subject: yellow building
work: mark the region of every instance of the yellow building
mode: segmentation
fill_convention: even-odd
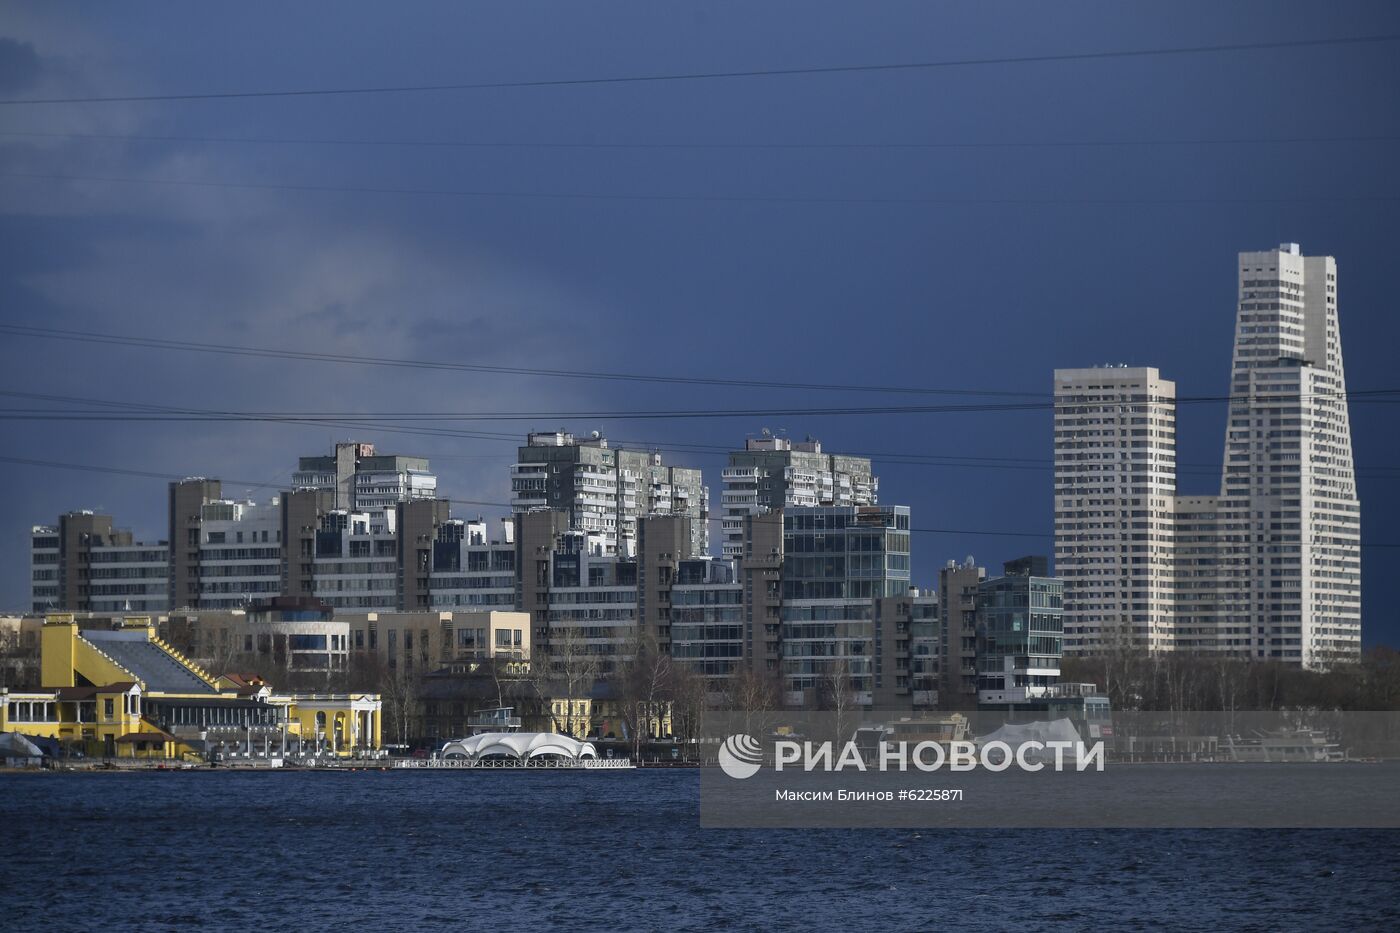
[[[0,730],[56,740],[69,749],[90,756],[161,759],[207,757],[230,759],[322,755],[345,756],[376,752],[381,746],[381,705],[377,694],[276,695],[267,684],[243,674],[216,678],[157,637],[148,617],[128,617],[117,627],[80,629],[71,615],[50,616],[41,632],[41,690],[26,692],[0,691]]]

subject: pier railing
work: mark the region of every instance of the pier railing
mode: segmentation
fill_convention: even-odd
[[[406,769],[555,769],[590,770],[608,770],[629,769],[636,766],[627,758],[608,759],[535,759],[523,761],[513,759],[427,758],[420,759],[409,758],[394,760],[392,767]]]

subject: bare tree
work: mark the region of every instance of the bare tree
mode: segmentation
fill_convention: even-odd
[[[225,629],[221,633],[213,630],[212,625],[200,630],[193,625],[186,637],[198,654],[191,653],[192,657],[206,670],[216,677],[229,673],[246,673],[257,669],[258,665],[253,663],[256,656],[242,650],[241,646],[237,645],[235,636]]]
[[[19,627],[0,629],[0,686],[11,688],[37,687],[40,681],[40,660],[37,648],[29,648],[24,645]]]
[[[539,698],[553,708],[555,701],[562,699],[562,713],[556,710],[554,717],[557,729],[567,735],[578,737],[587,734],[589,723],[586,702],[598,678],[599,666],[596,653],[575,627],[561,627],[551,632],[547,653],[542,658],[537,654],[531,669],[530,679]]]
[[[686,754],[695,749],[704,732],[709,688],[704,676],[683,665],[673,663],[671,668],[669,690],[671,702],[672,733],[685,744]]]
[[[421,695],[421,676],[417,669],[404,665],[385,669],[379,685],[384,710],[387,715],[387,725],[400,744],[407,744],[419,714]]]
[[[640,760],[643,740],[650,731],[651,723],[663,721],[670,700],[669,689],[671,683],[672,661],[669,653],[661,650],[655,638],[649,635],[639,635],[633,642],[630,659],[622,664],[611,679],[619,709],[633,746],[632,755],[634,760]]]
[[[853,727],[851,717],[856,705],[856,699],[850,661],[845,657],[839,657],[828,662],[819,682],[819,708],[832,714],[833,741],[839,745],[848,740]]]
[[[528,662],[524,657],[518,658],[507,658],[497,654],[490,659],[489,673],[496,694],[497,708],[505,708],[507,689],[518,682],[523,672],[528,670]]]
[[[729,681],[724,702],[734,719],[734,723],[743,733],[761,738],[772,732],[777,712],[781,708],[782,684],[780,679],[775,673],[750,666],[745,666],[736,670]]]
[[[1243,686],[1243,664],[1239,660],[1228,658],[1220,658],[1215,661],[1214,668],[1216,690],[1220,706],[1226,717],[1226,732],[1234,733],[1234,715]]]

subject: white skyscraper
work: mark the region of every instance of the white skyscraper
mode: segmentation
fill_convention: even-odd
[[[1356,488],[1338,318],[1336,265],[1333,257],[1304,257],[1295,243],[1272,250],[1239,254],[1239,300],[1220,500],[1228,530],[1253,549],[1237,555],[1248,573],[1248,599],[1223,598],[1222,607],[1234,607],[1222,623],[1239,629],[1247,614],[1253,657],[1315,665],[1341,655],[1354,655],[1360,648],[1360,506]]]
[[[1064,600],[1064,649],[1066,654],[1091,653],[1110,646],[1165,651],[1172,647],[1174,628],[1172,565],[1175,485],[1175,383],[1161,378],[1156,368],[1111,366],[1055,370],[1055,574],[1066,581]]]
[[[1304,257],[1295,243],[1272,250],[1239,254],[1239,298],[1220,494],[1176,495],[1174,386],[1149,369],[1056,370],[1055,456],[1056,572],[1065,579],[1065,653],[1095,653],[1116,644],[1276,661],[1316,668],[1360,652],[1360,508],[1355,482],[1338,318],[1336,265],[1333,257]]]

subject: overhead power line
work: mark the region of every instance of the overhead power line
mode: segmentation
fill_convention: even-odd
[[[1026,457],[960,457],[956,455],[840,450],[839,455],[868,458],[886,465],[915,466],[961,469],[1011,469],[1045,474],[1053,469],[1054,459]],[[79,398],[68,395],[40,394],[36,392],[0,391],[0,396],[50,402],[76,403],[142,412],[166,412],[187,415],[222,415],[252,422],[266,419],[248,412],[225,412],[104,399]],[[480,441],[518,446],[522,439],[520,433],[497,433],[424,427],[414,428],[345,420],[341,422],[315,422],[314,426],[342,427],[351,430]],[[690,443],[616,438],[612,441],[621,448],[675,452],[719,457],[735,450],[731,445]],[[1216,464],[1186,464],[1176,462],[1176,476],[1220,476],[1222,467]],[[1395,466],[1374,466],[1354,465],[1355,475],[1379,479],[1392,479],[1400,469]],[[299,426],[310,423],[287,417],[274,422]],[[38,416],[56,409],[23,409]],[[57,409],[58,413],[71,413],[71,409]]]
[[[0,335],[143,347],[175,351],[385,367],[595,380],[783,389],[933,395],[1025,397],[1038,397],[1042,394],[1001,390],[840,384],[579,370],[491,365],[451,361],[380,357],[263,347],[246,346],[50,328],[15,324],[0,324]]]
[[[142,478],[155,478],[175,481],[190,478],[189,474],[180,474],[128,469],[103,465],[84,464],[7,456],[0,456],[0,463],[58,469],[64,469]],[[1043,538],[1052,538],[1054,533],[1035,531],[939,528],[927,527],[912,527],[908,530],[913,533],[940,535]],[[513,508],[509,502],[451,497],[438,497],[453,504],[494,507],[505,509]],[[258,487],[273,487],[279,484],[258,481],[237,480],[219,477],[208,477],[233,486]],[[1364,542],[1359,546],[1365,549],[1383,549],[1400,548],[1400,543],[1374,543]],[[720,521],[718,517],[708,520]]]
[[[1076,403],[1027,402],[932,405],[894,405],[835,407],[784,407],[737,409],[627,409],[587,411],[329,412],[209,411],[178,410],[135,412],[0,409],[0,421],[147,421],[156,422],[287,421],[299,423],[331,423],[354,419],[364,425],[507,421],[512,422],[574,422],[630,420],[757,419],[804,416],[819,417],[1011,412],[1115,408],[1135,404],[1131,402],[1095,401]],[[1392,401],[1399,389],[1356,390],[1342,394],[1323,393],[1268,396],[1201,396],[1176,399],[1174,404],[1221,403],[1249,401],[1257,407],[1284,404],[1310,398],[1346,398],[1352,401]]]
[[[935,70],[980,66],[994,66],[1162,57],[1338,46],[1366,46],[1400,41],[1400,34],[1369,35],[1247,42],[1137,49],[975,57],[911,62],[682,72],[593,77],[401,85],[378,85],[256,90],[0,99],[0,105],[39,105],[93,103],[180,101],[398,94],[432,92],[650,83],[672,83],[729,79]]]
[[[214,180],[164,179],[144,177],[11,172],[0,174],[3,179],[141,185],[171,187],[317,193],[358,194],[600,202],[673,203],[729,203],[867,205],[1022,206],[1160,206],[1173,205],[1383,203],[1400,202],[1400,195],[1385,194],[1354,196],[1336,194],[1253,197],[983,197],[907,195],[897,196],[854,196],[730,194],[670,194],[467,189],[242,182]]]
[[[1080,403],[1056,401],[1052,393],[953,387],[881,386],[801,382],[501,366],[447,361],[364,356],[167,339],[0,323],[0,333],[15,336],[190,352],[426,370],[468,371],[498,374],[694,385],[982,397],[1004,397],[1034,400],[1034,405],[1022,402],[957,406],[914,406],[835,409],[812,408],[734,412],[722,413],[758,416],[804,414],[922,413],[926,411],[955,411],[1020,410],[1104,405],[1099,401]],[[145,410],[188,415],[365,418],[401,419],[418,421],[508,417],[500,413],[487,414],[406,412],[394,413],[262,413],[215,411],[174,407],[142,406]],[[550,420],[610,417],[664,417],[667,412],[594,413],[515,413],[509,416],[525,420]],[[1315,396],[1307,395],[1183,396],[1172,400],[1177,404],[1210,403],[1244,400],[1266,403],[1275,398],[1281,401]],[[1400,388],[1347,391],[1346,398],[1355,401],[1385,401],[1400,394]],[[0,391],[0,396],[34,398],[111,406],[107,400],[80,399]],[[696,412],[674,415],[678,417],[722,416],[714,413]],[[1315,393],[1316,397],[1328,397],[1329,393]]]
[[[175,142],[179,143],[359,147],[576,150],[696,150],[707,151],[800,150],[910,150],[1088,148],[1315,144],[1400,142],[1400,134],[1166,138],[1151,139],[1065,140],[945,140],[929,142],[871,141],[861,142],[732,142],[717,141],[669,142],[650,141],[626,142],[499,140],[449,140],[369,138],[241,137],[152,134],[81,133],[1,130],[0,137],[122,142]]]

